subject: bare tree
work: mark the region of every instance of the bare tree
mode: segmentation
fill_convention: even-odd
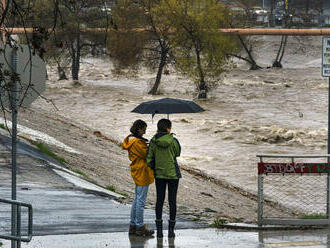
[[[83,50],[87,48],[94,48],[98,42],[95,42],[95,35],[88,35],[88,33],[83,32],[83,29],[89,27],[107,27],[107,12],[102,12],[101,8],[103,1],[101,0],[85,0],[75,1],[59,0],[60,19],[59,24],[60,27],[59,34],[56,34],[57,40],[61,41],[70,53],[71,61],[71,71],[72,79],[77,80],[79,79],[80,62]],[[105,45],[105,38],[103,41],[98,43]],[[102,36],[106,38],[106,33]]]
[[[229,55],[245,61],[250,64],[250,70],[254,70],[261,69],[262,67],[258,65],[254,57],[253,52],[255,50],[256,44],[255,39],[252,37],[242,37],[241,35],[237,35],[238,40],[241,45],[241,52],[236,54],[227,54]],[[253,23],[252,12],[252,7],[256,5],[258,1],[252,0],[246,1],[240,0],[242,1],[239,1],[244,10],[244,12],[238,12],[232,11],[231,15],[232,17],[230,22],[230,26],[233,27],[245,27],[250,25]],[[243,50],[243,55],[242,53]]]
[[[169,22],[164,21],[164,17],[157,7],[161,2],[158,0],[140,0],[138,1],[132,0],[130,1],[120,1],[114,11],[114,20],[117,30],[110,33],[110,38],[109,47],[111,50],[111,54],[115,60],[117,67],[128,67],[135,69],[140,64],[157,70],[155,80],[148,94],[158,94],[158,89],[161,82],[162,75],[165,67],[171,60],[170,51],[171,47],[170,36],[170,30],[171,26]],[[146,32],[136,32],[131,30],[142,27],[145,28]],[[128,35],[131,39],[127,39]]]

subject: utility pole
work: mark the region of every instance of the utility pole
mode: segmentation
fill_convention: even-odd
[[[17,149],[17,95],[18,91],[17,87],[17,83],[15,79],[13,79],[13,84],[11,92],[11,101],[12,123],[12,150],[11,154],[12,162],[12,183],[11,196],[11,200],[16,201],[17,199],[16,181],[17,165],[16,159],[17,153],[16,155]],[[18,206],[13,204],[11,207],[11,234],[13,237],[21,234],[17,231],[20,229],[20,224],[17,223],[18,218],[17,214]],[[12,63],[13,68],[12,69],[14,73],[17,73],[17,64],[18,58],[16,49],[13,49],[12,56],[11,61],[12,59]],[[1,45],[5,46],[6,40],[4,24],[2,22],[1,27]],[[21,240],[11,240],[11,248],[21,248]],[[6,0],[1,0],[2,13],[4,13],[6,6]]]
[[[285,9],[287,12],[288,8],[288,0],[285,0]]]

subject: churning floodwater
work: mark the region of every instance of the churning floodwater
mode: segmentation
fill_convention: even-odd
[[[174,125],[172,130],[181,143],[182,153],[179,162],[254,193],[257,191],[257,161],[256,154],[326,154],[328,115],[328,80],[321,77],[321,38],[309,38],[297,40],[292,38],[283,61],[284,69],[264,69],[250,72],[245,64],[238,63],[238,67],[227,73],[218,87],[210,92],[208,101],[196,101],[207,111],[196,114],[175,114],[169,116]],[[46,97],[52,99],[58,109],[57,113],[101,132],[105,135],[120,141],[128,134],[130,126],[135,119],[143,119],[149,124],[145,137],[150,139],[155,132],[157,121],[161,118],[166,118],[166,115],[157,115],[152,119],[151,115],[142,115],[130,112],[141,102],[165,97],[174,97],[193,100],[195,86],[186,78],[170,70],[170,75],[163,75],[161,89],[162,96],[149,96],[147,91],[156,74],[142,68],[134,77],[116,76],[112,74],[111,60],[90,58],[83,61],[80,77],[81,86],[75,86],[69,81],[56,81],[56,73],[52,67],[49,71],[50,79],[47,83]],[[258,60],[261,65],[270,65],[278,44],[279,37],[272,37],[260,45]],[[33,104],[33,108],[41,108],[51,111],[55,111],[51,104],[39,100]]]

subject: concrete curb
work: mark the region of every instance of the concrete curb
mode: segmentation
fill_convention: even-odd
[[[63,168],[55,164],[48,162],[48,163],[52,168],[53,171],[58,175],[62,177],[67,181],[75,185],[76,187],[84,189],[87,192],[93,193],[104,197],[109,197],[115,200],[127,198],[124,196],[106,189],[102,187],[83,178],[80,175],[65,168]]]
[[[227,223],[229,224],[224,224],[219,226],[218,228],[221,229],[241,230],[250,231],[271,231],[290,230],[301,230],[320,229],[327,229],[330,227],[328,226],[279,226],[273,225],[259,226],[255,224],[237,223]]]

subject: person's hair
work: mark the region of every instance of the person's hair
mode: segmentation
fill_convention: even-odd
[[[130,131],[133,135],[138,136],[138,130],[142,129],[146,127],[147,127],[146,121],[145,123],[143,120],[139,119],[135,121],[134,122],[131,128],[130,127]]]
[[[161,132],[167,132],[167,129],[172,127],[172,124],[170,120],[166,119],[163,119],[159,120],[157,124],[157,129],[159,130],[156,130],[160,133]]]

